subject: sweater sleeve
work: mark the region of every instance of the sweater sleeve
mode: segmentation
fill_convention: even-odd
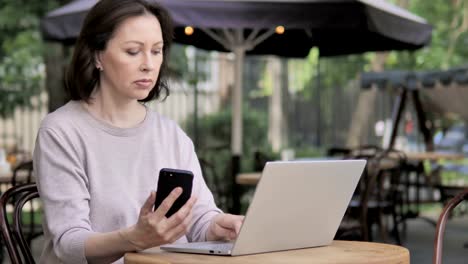
[[[212,194],[205,182],[202,173],[199,161],[194,149],[192,141],[185,135],[188,142],[187,147],[183,153],[182,156],[186,158],[185,162],[188,164],[188,169],[192,171],[194,175],[192,194],[197,197],[197,202],[193,208],[193,216],[191,228],[187,234],[187,238],[189,242],[200,241],[206,241],[206,232],[213,217],[222,212],[216,205]]]
[[[79,157],[77,149],[70,138],[66,135],[62,135],[49,128],[41,128],[38,133],[34,155],[34,163],[36,172],[38,188],[44,208],[45,232],[50,233],[53,241],[53,248],[56,255],[59,259],[65,263],[87,263],[85,255],[84,244],[87,238],[94,233],[92,230],[89,218],[89,207],[90,195],[88,189],[88,183],[82,162]]]

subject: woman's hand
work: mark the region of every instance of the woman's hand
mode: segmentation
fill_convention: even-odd
[[[232,240],[236,239],[239,232],[245,216],[238,215],[226,214],[222,213],[217,215],[213,218],[207,231],[206,238],[208,241],[217,240]]]
[[[196,201],[196,197],[191,197],[181,209],[170,217],[166,219],[165,215],[182,192],[182,188],[178,187],[173,190],[169,195],[153,213],[152,209],[155,201],[156,193],[152,192],[141,209],[137,224],[129,228],[120,231],[121,236],[135,247],[135,250],[141,250],[165,244],[171,243],[187,233],[192,217],[192,208]]]

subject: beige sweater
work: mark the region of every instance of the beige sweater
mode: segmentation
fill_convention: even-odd
[[[193,210],[193,225],[187,234],[175,243],[191,241],[203,241],[209,222],[213,216],[221,212],[216,206],[211,193],[204,182],[192,142],[176,123],[149,110],[144,121],[136,127],[127,129],[113,127],[94,118],[77,101],[72,101],[44,118],[38,133],[34,155],[34,161],[40,195],[44,205],[45,216],[43,222],[45,237],[45,244],[40,263],[87,263],[84,252],[84,242],[91,234],[99,232],[109,232],[133,225],[137,221],[140,209],[152,190],[156,189],[159,170],[164,167],[190,170],[195,174],[192,194],[199,198]],[[116,263],[123,263],[122,258]]]

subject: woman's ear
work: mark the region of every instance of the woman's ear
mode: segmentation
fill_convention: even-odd
[[[99,52],[95,52],[94,58],[94,62],[95,66],[99,71],[103,71],[103,68],[100,57],[100,53]]]

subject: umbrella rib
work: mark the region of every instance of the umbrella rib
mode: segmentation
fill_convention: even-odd
[[[249,44],[250,49],[252,49],[262,42],[266,39],[274,34],[275,34],[275,29],[270,29],[252,41],[252,43],[246,43]]]
[[[205,28],[201,28],[202,31],[204,32],[220,44],[228,50],[232,50],[232,46],[230,45],[229,40],[227,41],[218,35],[213,31],[209,29]]]
[[[223,31],[224,35],[228,41],[229,43],[233,43],[235,42],[234,39],[234,35],[232,31],[231,33],[228,29],[224,28]]]
[[[257,28],[255,28],[249,35],[246,40],[247,43],[251,42],[255,37],[257,37],[260,30]]]
[[[270,29],[263,33],[264,34],[259,35],[259,29],[253,30],[245,40],[242,40],[242,35],[238,35],[238,43],[234,40],[234,35],[226,29],[222,31],[225,38],[224,38],[218,34],[213,30],[205,28],[200,29],[228,50],[233,50],[234,45],[239,45],[244,46],[246,50],[251,50],[266,39],[274,34],[275,34],[275,29]]]

